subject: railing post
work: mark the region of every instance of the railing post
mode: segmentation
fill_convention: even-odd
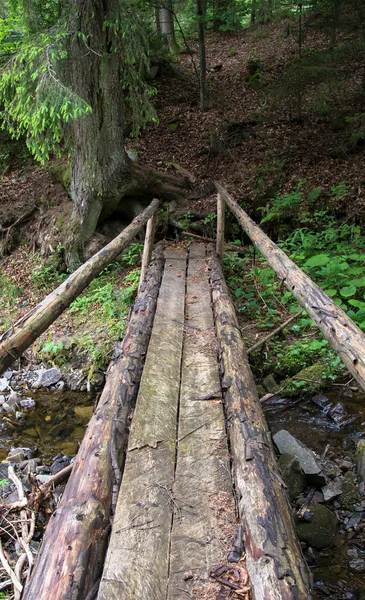
[[[225,222],[225,202],[221,194],[218,192],[217,201],[217,233],[216,252],[220,259],[224,258],[223,257],[224,251],[224,244]]]
[[[141,272],[139,284],[139,290],[145,277],[149,264],[151,260],[154,243],[155,232],[156,228],[157,220],[157,210],[147,222],[143,253],[142,257]]]

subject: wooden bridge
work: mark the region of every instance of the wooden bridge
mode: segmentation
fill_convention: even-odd
[[[150,263],[155,221],[150,219],[146,237],[143,278],[123,343],[118,346],[108,371],[106,384],[94,415],[89,424],[62,499],[50,521],[36,566],[22,597],[26,600],[115,600],[219,600],[249,596],[255,600],[300,599],[311,598],[311,581],[294,529],[290,507],[276,461],[269,432],[259,402],[231,300],[216,250],[208,243],[177,244],[164,248],[159,244]],[[365,337],[351,320],[272,243],[247,216],[246,230],[308,312],[316,321],[362,386]],[[55,316],[56,312],[70,303],[87,279],[111,259],[106,248],[78,271],[0,338],[0,370],[6,367]],[[156,212],[156,204],[135,221],[133,232],[125,230],[111,250],[118,253],[133,236]],[[219,231],[224,232],[222,197],[243,218],[232,199],[220,188]],[[236,583],[223,577],[234,565]],[[218,255],[223,251],[222,234],[218,235]]]

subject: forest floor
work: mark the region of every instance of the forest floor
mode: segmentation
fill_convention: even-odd
[[[198,61],[196,41],[189,42],[193,54],[181,54],[174,66],[162,65],[154,83],[158,92],[153,100],[159,123],[150,125],[139,138],[127,140],[127,149],[137,151],[140,163],[158,170],[174,170],[169,161],[175,162],[192,173],[198,182],[216,180],[223,184],[258,223],[270,208],[274,198],[293,194],[295,207],[289,203],[280,213],[269,220],[266,231],[275,239],[288,235],[296,227],[305,227],[315,214],[326,213],[335,216],[336,224],[361,222],[365,206],[364,172],[365,154],[351,142],[352,130],[345,117],[357,108],[341,96],[341,111],[336,103],[340,92],[332,90],[332,110],[326,109],[316,88],[308,85],[302,98],[302,114],[300,120],[295,113],[297,102],[296,92],[286,79],[286,65],[298,55],[295,31],[291,31],[289,21],[235,33],[211,33],[207,34],[208,108],[203,114],[199,108],[199,93],[195,70]],[[0,158],[4,165],[0,191],[0,226],[2,230],[2,248],[14,250],[2,260],[0,281],[2,326],[6,327],[54,287],[60,276],[39,252],[40,248],[47,254],[62,254],[62,240],[57,240],[57,231],[71,211],[72,205],[66,192],[53,173],[53,164],[37,166],[28,158],[11,157],[12,150],[4,150]],[[191,199],[164,212],[164,225],[159,233],[174,237],[180,231],[166,222],[177,214],[178,225],[208,235],[215,236],[215,194],[203,198]],[[85,312],[76,318],[70,311],[50,328],[41,341],[55,351],[48,358],[56,359],[59,340],[72,331],[74,338],[82,339],[87,321],[87,350],[96,355],[102,354],[110,340],[102,339],[101,346],[95,348],[92,339],[99,337],[100,322],[89,319],[93,298],[85,301]],[[261,319],[262,313],[258,312],[244,324],[249,345],[274,325],[269,319]],[[361,73],[344,65],[342,71],[347,77],[347,89],[352,89],[352,101],[361,87]],[[324,34],[316,32],[307,36],[303,51],[319,50],[327,44]],[[232,217],[228,217],[227,237],[248,243]],[[94,294],[94,305],[98,308],[104,300],[113,301],[113,289]],[[113,285],[121,285],[127,269],[119,268],[114,275]],[[288,309],[278,302],[276,321],[289,315]],[[228,256],[226,263],[233,268],[237,285],[238,262]],[[122,267],[133,268],[133,257],[129,256]],[[127,290],[136,285],[137,276],[132,274],[132,281],[127,282]],[[258,69],[250,79],[252,64]],[[314,203],[309,200],[313,192],[316,199]]]

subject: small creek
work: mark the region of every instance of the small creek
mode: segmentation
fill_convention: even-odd
[[[348,415],[353,417],[353,422],[342,428],[330,419],[328,415],[328,410],[317,405],[310,399],[285,399],[278,396],[271,399],[263,405],[264,410],[272,435],[284,428],[317,454],[322,455],[328,443],[334,456],[341,459],[348,457],[353,461],[357,441],[365,429],[365,394],[343,389],[347,395],[330,391],[323,394],[332,406],[340,402]],[[365,521],[363,518],[356,532],[345,532],[343,522],[332,546],[324,550],[314,552],[315,558],[310,567],[314,579],[319,585],[316,591],[319,597],[326,597],[336,599],[344,598],[365,599],[365,573],[353,573],[348,566],[348,551],[357,547],[359,555],[365,557]]]
[[[23,416],[18,422],[11,418],[12,424],[0,419],[0,461],[5,459],[11,447],[17,446],[30,448],[36,456],[40,457],[44,463],[51,463],[54,456],[60,453],[71,456],[77,453],[79,444],[84,436],[86,426],[92,415],[95,398],[95,394],[89,394],[78,392],[66,391],[50,393],[45,391],[36,393],[27,393],[35,402],[35,407],[30,410],[23,411]]]

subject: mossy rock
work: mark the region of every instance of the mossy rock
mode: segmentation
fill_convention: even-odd
[[[360,498],[357,485],[355,482],[356,478],[356,474],[352,471],[348,471],[345,475],[342,484],[341,506],[345,510],[353,510],[354,505],[360,501]]]
[[[278,462],[282,475],[284,481],[287,487],[287,492],[291,500],[297,498],[306,487],[306,478],[297,457],[285,452],[279,458]]]
[[[314,393],[319,392],[327,383],[327,370],[326,366],[318,362],[301,370],[294,376],[286,380],[284,389],[282,393],[288,396],[294,396],[309,390]]]
[[[304,541],[312,547],[319,549],[325,548],[329,546],[333,543],[336,533],[338,521],[335,515],[325,506],[321,504],[315,504],[311,506],[312,519],[310,522],[304,521],[296,521],[296,531],[300,541]]]

